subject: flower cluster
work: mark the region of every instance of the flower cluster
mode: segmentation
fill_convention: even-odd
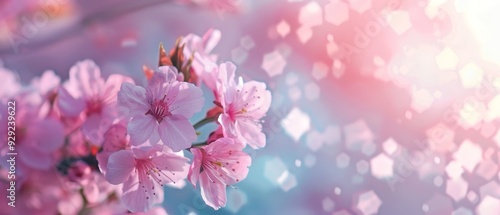
[[[160,45],[158,68],[144,67],[145,85],[137,84],[128,76],[113,74],[104,79],[98,66],[91,59],[78,62],[69,70],[69,79],[63,82],[53,71],[48,71],[27,86],[20,83],[14,73],[0,67],[0,77],[8,82],[0,87],[0,126],[7,126],[7,103],[14,101],[16,105],[15,149],[17,153],[16,189],[21,200],[15,208],[6,208],[8,204],[1,204],[0,211],[11,211],[15,214],[68,214],[86,213],[99,214],[106,212],[114,214],[129,213],[167,213],[160,207],[165,195],[163,186],[175,186],[187,180],[200,189],[202,197],[206,204],[217,210],[226,205],[226,187],[232,186],[246,178],[252,158],[243,151],[247,144],[254,149],[265,147],[266,143],[261,121],[270,107],[271,95],[264,83],[236,78],[236,66],[230,62],[217,64],[217,56],[211,53],[221,37],[219,30],[210,30],[202,36],[191,34],[180,38],[169,53]],[[205,140],[201,140],[199,127],[212,122],[218,126]],[[9,164],[1,162],[0,167],[2,189],[8,188],[7,177]],[[203,109],[204,104],[214,104],[207,108],[206,117],[194,125],[189,121]],[[2,142],[0,149],[2,158],[8,158],[9,145]],[[205,85],[213,95],[204,96],[201,85]],[[0,134],[3,142],[8,140],[5,127]],[[206,98],[215,98],[211,102]]]

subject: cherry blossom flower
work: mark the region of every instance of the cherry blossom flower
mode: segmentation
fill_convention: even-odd
[[[164,146],[156,145],[151,147],[147,146],[130,150],[121,150],[110,155],[107,166],[107,170],[106,179],[113,185],[123,184],[123,188],[122,201],[131,212],[144,212],[150,209],[155,203],[159,203],[163,201],[163,186],[167,183],[175,183],[185,178],[188,170],[187,158],[173,154],[171,150]]]
[[[117,118],[116,103],[116,95],[122,83],[133,83],[133,80],[125,76],[117,74],[113,74],[108,77],[106,81],[101,77],[100,68],[92,60],[86,60],[76,63],[70,70],[70,78],[59,90],[58,108],[64,116],[71,117],[77,117],[81,114],[85,115],[85,120],[81,128],[84,135],[91,143],[98,145],[102,143],[102,134],[112,123]]]
[[[104,135],[104,139],[102,147],[102,151],[97,154],[96,158],[98,162],[98,166],[102,174],[106,175],[109,156],[115,152],[126,149],[130,149],[129,137],[127,134],[127,129],[123,122],[112,125]]]
[[[57,120],[47,116],[47,113],[40,108],[44,102],[42,97],[36,92],[31,91],[18,94],[13,100],[16,101],[15,128],[15,148],[18,152],[20,161],[31,168],[41,170],[50,168],[54,161],[54,154],[64,143],[64,129],[62,124]],[[8,123],[7,103],[1,105],[2,109],[0,113],[0,128],[4,131],[0,133],[1,139],[5,141],[0,146],[1,155],[5,155],[8,149],[7,141],[8,133],[7,126],[12,124]]]
[[[176,152],[189,147],[193,141],[197,138],[194,128],[188,120],[192,115],[200,110],[204,102],[201,89],[192,84],[184,82],[177,81],[177,75],[174,67],[160,67],[161,72],[155,72],[153,76],[149,81],[146,90],[145,88],[128,83],[123,84],[118,94],[118,103],[124,109],[126,114],[132,118],[128,125],[128,133],[131,139],[131,144],[136,146],[148,141],[152,144],[158,143],[160,140],[171,149]]]
[[[16,174],[16,184],[15,207],[12,207],[7,204],[10,200],[4,197],[0,199],[0,210],[3,214],[20,215],[35,214],[46,215],[57,214],[58,208],[58,204],[63,196],[62,193],[63,188],[60,186],[58,178],[55,171],[41,171],[33,169],[29,169],[29,171],[23,171],[24,174]],[[9,184],[7,180],[2,180],[0,183],[0,189],[5,190],[9,189]]]
[[[232,185],[246,178],[248,171],[248,167],[251,163],[251,157],[242,151],[243,145],[230,138],[221,138],[205,146],[198,148],[192,148],[191,151],[194,156],[194,160],[189,169],[188,179],[195,187],[199,180],[200,184],[201,192],[202,197],[206,204],[215,209],[225,206],[226,202],[226,186]]]
[[[215,80],[210,76],[212,71],[217,68],[216,62],[217,60],[217,55],[211,53],[220,40],[221,36],[221,32],[216,29],[210,29],[201,37],[195,34],[190,34],[182,38],[181,44],[185,44],[184,53],[184,57],[188,59],[193,56],[192,68],[198,78],[198,82],[194,84],[200,85],[199,80],[204,81],[210,89],[215,89]]]
[[[17,75],[13,72],[7,69],[2,67],[1,62],[0,63],[0,78],[2,81],[2,85],[0,85],[0,99],[3,100],[7,98],[11,97],[17,94],[22,88]]]
[[[262,130],[262,126],[259,120],[264,117],[270,106],[271,102],[271,95],[270,91],[266,90],[266,86],[263,82],[252,81],[244,83],[241,76],[237,84],[235,80],[235,74],[236,66],[229,62],[220,65],[219,70],[219,77],[217,85],[220,105],[223,107],[223,112],[219,117],[218,122],[222,125],[224,136],[237,139],[244,144],[248,144],[253,148],[261,148],[265,146],[265,136]]]

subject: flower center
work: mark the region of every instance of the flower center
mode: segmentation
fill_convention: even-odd
[[[98,99],[94,99],[87,101],[87,114],[100,113],[102,109],[103,105],[101,101]]]
[[[156,100],[156,99],[151,103],[150,108],[145,114],[147,115],[148,114],[152,115],[156,119],[158,123],[162,123],[161,122],[164,118],[165,117],[172,115],[169,110],[169,106],[168,106],[167,102],[165,102],[166,95],[160,100]]]

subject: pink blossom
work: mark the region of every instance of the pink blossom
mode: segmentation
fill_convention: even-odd
[[[84,201],[79,191],[79,187],[63,187],[62,186],[60,199],[57,205],[58,210],[60,214],[77,214],[81,211],[84,204]]]
[[[236,68],[234,64],[228,62],[220,65],[219,70],[218,89],[219,101],[224,110],[217,121],[222,125],[224,136],[237,139],[244,144],[248,144],[253,148],[260,148],[264,147],[266,143],[264,134],[259,120],[264,117],[270,106],[271,102],[271,95],[270,91],[266,90],[266,86],[263,82],[252,81],[244,83],[241,76],[237,84],[235,80],[235,72]]]
[[[91,167],[88,164],[81,160],[78,160],[70,165],[67,172],[67,181],[66,186],[69,190],[77,193],[81,190],[87,201],[89,205],[93,205],[102,202],[108,198],[110,194],[114,193],[121,190],[121,186],[117,185],[113,185],[108,182],[100,173],[93,171]],[[65,208],[70,208],[72,207],[65,206]]]
[[[206,204],[215,209],[225,206],[226,202],[226,186],[234,184],[246,178],[248,171],[248,167],[251,163],[251,157],[242,151],[244,145],[237,143],[234,139],[228,138],[221,138],[201,148],[192,148],[191,151],[194,156],[194,160],[190,167],[189,172],[188,179],[195,187],[199,179],[200,183],[201,195]]]
[[[41,171],[30,169],[30,172],[26,171],[27,174],[22,176],[18,175],[16,177],[16,197],[15,207],[8,206],[7,203],[9,199],[5,197],[0,199],[0,208],[1,214],[20,215],[36,214],[37,215],[50,215],[57,214],[58,204],[62,197],[62,188],[55,171],[51,170],[45,171]],[[8,180],[0,181],[0,188],[5,192],[9,187]]]
[[[86,163],[84,161],[78,160],[70,165],[67,171],[67,176],[70,181],[81,184],[87,184],[90,179],[90,178],[92,171],[91,167]]]
[[[128,83],[123,84],[118,94],[118,103],[125,111],[132,118],[127,127],[131,140],[131,144],[137,146],[149,140],[150,143],[155,144],[160,140],[166,145],[176,152],[189,147],[193,141],[197,139],[194,128],[188,120],[192,115],[200,110],[204,102],[201,89],[192,84],[184,82],[177,81],[177,75],[174,67],[161,67],[162,72],[155,72],[146,89],[145,88]]]
[[[149,210],[155,203],[159,203],[163,201],[163,186],[167,183],[174,183],[185,178],[188,170],[187,158],[173,154],[168,148],[158,145],[151,147],[134,148],[131,150],[121,150],[110,155],[108,162],[106,178],[111,184],[123,184],[123,188],[122,201],[131,212],[143,212]]]
[[[201,37],[195,34],[190,34],[182,38],[181,44],[185,44],[184,54],[183,52],[185,58],[188,59],[194,56],[192,64],[192,68],[199,80],[204,81],[207,86],[211,89],[215,89],[216,80],[210,75],[217,67],[216,63],[217,59],[217,56],[211,53],[220,40],[221,36],[221,32],[216,29],[210,29]],[[195,83],[198,85],[201,83]]]
[[[0,63],[0,80],[2,80],[2,84],[0,86],[0,99],[3,100],[3,99],[11,97],[18,93],[22,88],[21,84],[20,84],[18,76],[13,72],[7,69],[2,67],[1,62]]]
[[[82,133],[91,143],[99,145],[102,141],[102,134],[112,123],[117,118],[116,103],[116,95],[122,83],[133,83],[133,80],[128,77],[116,74],[110,75],[106,81],[102,78],[99,67],[92,60],[86,60],[76,63],[70,70],[70,78],[59,90],[58,108],[65,117],[78,117],[81,113],[86,117],[82,126]]]
[[[31,82],[31,85],[43,96],[48,97],[52,97],[53,100],[53,98],[57,92],[55,92],[57,88],[60,84],[60,77],[57,76],[54,72],[54,71],[50,70],[46,71],[39,77],[34,78]]]
[[[130,149],[129,135],[128,137],[127,132],[126,126],[121,123],[117,123],[109,128],[104,135],[104,139],[102,149],[102,151],[97,154],[96,158],[98,162],[98,166],[102,174],[106,175],[109,156],[115,152],[126,149]]]
[[[23,163],[31,168],[38,169],[49,169],[54,161],[54,153],[64,144],[64,129],[62,124],[55,119],[48,117],[46,112],[40,110],[44,101],[39,94],[31,91],[20,94],[14,98],[16,111],[15,118],[15,138],[16,150],[19,154],[18,159]],[[7,104],[5,103],[0,105],[2,109],[0,113],[0,128],[2,131],[0,135],[3,142],[0,146],[1,155],[3,156],[7,153],[8,147],[7,143],[8,132],[7,128],[8,122]]]
[[[111,184],[105,179],[103,175],[102,175],[97,172],[91,172],[90,179],[86,185],[85,183],[82,187],[83,193],[86,199],[90,205],[93,205],[104,202],[112,193],[121,194],[122,185],[115,185]]]

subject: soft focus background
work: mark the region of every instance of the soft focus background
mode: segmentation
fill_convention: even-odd
[[[158,43],[163,42],[169,50],[178,36],[194,33],[200,35],[210,28],[221,29],[222,40],[213,52],[219,55],[219,62],[230,60],[238,65],[237,73],[245,78],[266,82],[273,93],[273,103],[264,124],[268,140],[265,149],[248,152],[254,157],[248,178],[233,188],[228,188],[228,205],[217,212],[204,205],[199,193],[188,183],[181,189],[167,188],[164,205],[170,214],[284,214],[291,215],[314,214],[436,214],[441,215],[500,214],[499,153],[500,79],[500,29],[498,25],[500,1],[490,0],[242,0],[169,1],[72,0],[0,0],[0,56],[3,66],[17,72],[21,81],[26,84],[46,70],[53,70],[65,80],[68,76],[68,70],[76,62],[88,58],[94,60],[102,69],[104,76],[114,73],[128,74],[140,84],[143,80],[142,65],[153,67],[157,62]],[[209,125],[202,132],[210,132]]]

